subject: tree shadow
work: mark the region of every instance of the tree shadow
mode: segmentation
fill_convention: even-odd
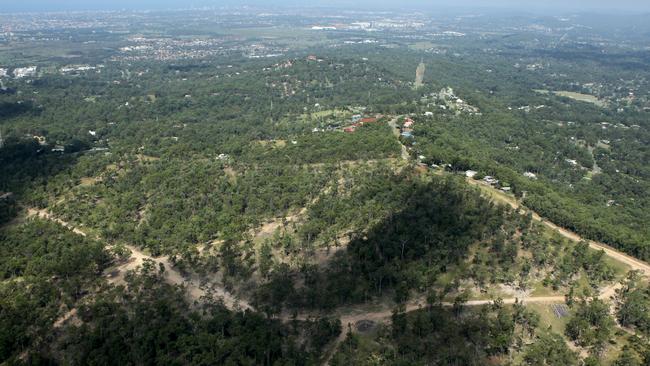
[[[9,118],[15,117],[21,115],[30,113],[34,114],[38,113],[38,109],[34,107],[31,102],[24,102],[21,101],[17,102],[0,102],[0,118],[4,119]],[[8,90],[4,92],[8,92]]]
[[[47,186],[49,178],[54,176],[74,165],[78,159],[78,154],[52,151],[53,147],[49,145],[42,145],[33,139],[27,139],[9,138],[0,149],[0,224],[8,222],[15,218],[19,211],[19,205],[22,201],[32,205],[43,206],[47,198],[35,192]]]
[[[479,192],[453,178],[437,178],[430,182],[415,181],[406,186],[409,191],[400,209],[390,214],[364,234],[360,233],[353,237],[346,250],[338,252],[324,269],[312,268],[303,272],[305,285],[294,291],[287,287],[288,276],[277,275],[281,285],[271,283],[271,289],[282,290],[285,296],[269,296],[274,300],[285,298],[287,306],[299,308],[329,309],[348,304],[363,303],[382,296],[392,295],[397,302],[405,301],[413,291],[424,292],[433,287],[439,276],[447,271],[448,267],[459,263],[467,258],[471,245],[495,235],[505,223],[506,208],[496,205],[482,197]]]

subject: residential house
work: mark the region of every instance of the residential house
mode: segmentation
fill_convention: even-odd
[[[495,177],[489,176],[485,176],[483,179],[484,182],[491,185],[497,185],[499,182],[499,180],[494,178]]]
[[[378,121],[377,118],[369,117],[365,118],[362,118],[358,121],[361,125],[369,123],[374,123]]]

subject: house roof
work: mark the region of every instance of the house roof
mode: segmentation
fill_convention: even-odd
[[[377,118],[371,117],[367,117],[369,118],[363,118],[358,121],[361,123],[372,123],[377,122]]]

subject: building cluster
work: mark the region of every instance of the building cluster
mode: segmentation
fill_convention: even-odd
[[[355,133],[356,129],[365,125],[375,123],[379,121],[382,116],[378,115],[374,117],[363,117],[360,113],[352,116],[351,120],[352,124],[344,128],[343,131],[349,133]]]
[[[357,31],[361,30],[370,32],[384,30],[408,30],[419,29],[425,27],[425,22],[406,17],[402,18],[384,18],[369,20],[365,20],[351,19],[347,22],[343,22],[339,19],[336,23],[328,24],[316,24],[310,27],[311,30],[318,31],[344,31],[348,30]]]
[[[111,57],[112,61],[140,61],[144,60],[171,61],[185,59],[199,59],[232,54],[240,54],[248,58],[269,58],[281,56],[286,52],[288,48],[269,43],[259,42],[251,43],[245,42],[231,43],[227,37],[210,38],[206,39],[165,37],[145,37],[140,36],[128,38],[129,44],[120,48],[118,55]]]
[[[215,56],[223,53],[222,41],[214,39],[207,40],[203,39],[193,39],[157,38],[134,37],[130,39],[131,45],[122,47],[119,50],[121,55],[112,57],[116,61],[139,61],[146,60],[169,61],[184,59],[203,58],[211,56]]]
[[[511,191],[511,187],[504,185],[497,179],[491,176],[486,176],[482,179],[484,183],[485,183],[496,188],[498,188],[504,192],[509,192]]]
[[[102,72],[99,70],[103,68],[106,66],[102,65],[91,66],[89,65],[69,65],[63,67],[59,69],[60,73],[66,75],[75,75],[84,73],[89,71],[93,71]]]
[[[20,78],[33,77],[37,75],[37,66],[27,66],[29,67],[25,67],[15,68],[13,72],[15,78],[20,79]]]
[[[450,86],[442,89],[437,93],[434,92],[424,96],[421,100],[422,103],[426,103],[427,107],[437,107],[443,110],[456,112],[456,114],[467,113],[465,114],[480,116],[482,114],[478,108],[469,104],[469,103],[455,95],[454,91]],[[430,112],[426,115],[431,115],[434,113]]]
[[[400,130],[400,135],[405,138],[413,138],[413,128],[415,124],[415,121],[409,117],[406,117],[403,122],[402,126]]]

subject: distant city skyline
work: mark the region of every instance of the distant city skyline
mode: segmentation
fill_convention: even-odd
[[[270,2],[266,0],[189,0],[185,1],[175,0],[100,0],[39,0],[9,1],[5,0],[0,12],[72,11],[77,10],[115,10],[126,9],[131,10],[187,8],[198,7],[239,6],[247,5],[260,6],[298,6],[302,7],[317,6],[323,6],[378,9],[395,8],[431,10],[442,7],[447,8],[487,8],[521,10],[535,11],[540,10],[596,11],[601,10],[618,10],[628,12],[650,12],[650,1],[644,0],[622,0],[614,2],[607,0],[546,0],[542,2],[537,1],[513,0],[458,0],[452,1],[432,0],[357,0],[351,5],[349,1],[337,0],[314,0],[310,1],[284,0],[277,0]]]

